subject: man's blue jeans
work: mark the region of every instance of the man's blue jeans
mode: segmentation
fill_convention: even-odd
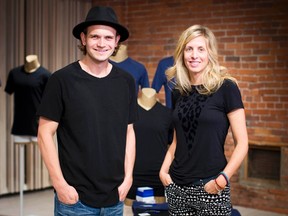
[[[123,206],[124,206],[123,202],[120,202],[114,206],[109,207],[97,208],[90,207],[85,205],[79,201],[73,205],[69,205],[61,203],[58,199],[57,195],[55,194],[54,216],[123,216]]]

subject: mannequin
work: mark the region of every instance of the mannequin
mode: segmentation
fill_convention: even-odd
[[[34,72],[40,67],[40,63],[39,63],[37,55],[28,55],[27,57],[26,55],[24,68],[26,72],[30,73]]]
[[[161,90],[162,86],[164,86],[165,96],[165,103],[167,107],[172,108],[171,93],[171,89],[172,91],[173,87],[172,83],[167,81],[167,78],[165,73],[168,68],[174,65],[174,60],[173,56],[169,56],[164,58],[159,61],[154,77],[152,83],[152,88],[154,88],[155,89],[157,93]]]
[[[122,62],[128,58],[128,56],[127,45],[121,44],[118,47],[117,52],[116,50],[116,55],[112,55],[110,58],[110,60],[112,60],[114,62],[118,63]]]
[[[41,168],[37,170],[37,166],[42,167],[41,156],[37,145],[31,145],[37,143],[37,137],[38,123],[36,115],[36,112],[41,100],[42,95],[46,84],[51,74],[49,71],[40,65],[37,55],[26,55],[24,64],[13,69],[9,72],[5,90],[5,92],[11,95],[14,93],[14,110],[13,123],[11,133],[14,139],[14,143],[19,147],[19,172],[20,200],[20,215],[23,216],[23,193],[25,181],[24,175],[29,186],[33,187],[42,184],[39,181],[40,178],[36,178],[38,181],[34,179],[34,175],[41,176]],[[25,162],[30,164],[25,168]],[[31,160],[25,160],[25,156]],[[38,160],[38,163],[32,159]]]
[[[146,110],[149,110],[156,104],[157,100],[156,93],[155,89],[151,88],[144,88],[143,87],[142,92],[141,96],[138,99],[138,104],[143,108]]]
[[[173,136],[172,115],[172,110],[158,102],[156,91],[152,88],[143,88],[138,98],[138,120],[134,124],[134,128],[136,140],[136,157],[133,175],[133,181],[132,186],[128,193],[127,197],[125,200],[125,204],[130,206],[136,198],[137,188],[140,187],[149,187],[153,188],[154,194],[154,199],[156,203],[161,203],[165,202],[164,188],[159,178],[159,172],[167,150],[172,141]]]
[[[27,55],[25,59],[24,70],[28,73],[32,73],[36,71],[40,66],[37,55]],[[17,144],[22,144],[37,143],[37,137],[35,136],[24,136],[14,135],[14,143]]]
[[[136,94],[138,94],[139,90],[139,86],[142,88],[149,87],[149,80],[147,71],[144,65],[141,63],[133,59],[128,56],[127,45],[122,44],[121,43],[116,51],[116,54],[111,56],[110,59],[110,63],[120,68],[129,73],[134,77],[136,86]]]
[[[43,92],[46,84],[51,74],[49,71],[40,65],[37,55],[32,54],[25,57],[25,61],[24,65],[16,67],[9,71],[7,82],[5,88],[5,92],[11,95],[14,93],[14,115],[13,124],[11,132],[16,138],[15,143],[28,143],[37,141],[36,137],[37,135],[38,124],[36,114],[37,108],[40,103]]]

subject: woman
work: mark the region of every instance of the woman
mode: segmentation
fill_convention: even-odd
[[[166,192],[170,215],[231,215],[230,187],[229,180],[240,166],[248,151],[248,140],[244,108],[240,92],[235,79],[229,75],[225,68],[219,65],[215,35],[206,27],[199,25],[194,25],[185,30],[180,37],[174,54],[175,64],[165,72],[169,80],[175,79],[175,87],[172,94],[173,108],[173,120],[175,128],[174,139],[166,155],[159,174],[162,182],[166,188]],[[228,164],[224,154],[224,144],[230,126],[236,146]]]

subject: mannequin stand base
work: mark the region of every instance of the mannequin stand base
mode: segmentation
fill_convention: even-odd
[[[17,144],[19,147],[19,185],[20,203],[19,216],[23,216],[24,214],[23,208],[24,198],[23,191],[28,187],[25,184],[24,176],[25,164],[25,157],[24,155],[25,145],[32,144],[30,143],[14,143]]]

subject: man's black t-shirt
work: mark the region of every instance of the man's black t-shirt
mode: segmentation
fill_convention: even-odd
[[[135,90],[135,81],[131,75],[114,66],[111,71],[106,77],[98,78],[91,75],[82,70],[78,62],[75,62],[54,73],[49,80],[37,115],[42,116],[59,123],[57,131],[57,135],[60,164],[65,180],[77,190],[80,200],[87,205],[98,208],[114,205],[119,202],[118,187],[122,182],[124,178],[124,165],[127,125],[133,123],[137,118],[137,104]]]

